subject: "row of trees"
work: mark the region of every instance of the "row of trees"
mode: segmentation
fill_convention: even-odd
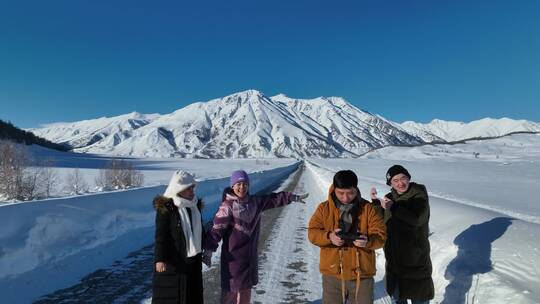
[[[58,170],[54,169],[54,164],[52,160],[34,160],[28,154],[24,146],[10,141],[0,141],[0,199],[5,200],[19,200],[24,201],[51,197],[62,184],[64,185],[63,190],[72,195],[85,193],[89,191],[89,185],[78,168],[73,170],[67,175],[62,183]],[[132,164],[122,160],[112,159],[104,168],[100,170],[99,174],[95,181],[96,188],[101,191],[121,189],[125,189],[142,185],[144,180],[144,175],[140,171],[135,169]]]
[[[23,130],[15,126],[10,122],[6,122],[0,119],[0,140],[10,140],[18,143],[29,144],[35,144],[43,146],[52,149],[63,151],[69,150],[69,146],[54,143],[43,138],[37,136],[31,132]]]

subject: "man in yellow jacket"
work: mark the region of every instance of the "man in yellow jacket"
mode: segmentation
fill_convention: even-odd
[[[320,204],[310,220],[308,230],[309,240],[315,245],[320,247],[320,270],[322,274],[323,288],[323,303],[373,303],[373,277],[376,273],[375,258],[375,250],[382,247],[386,239],[386,228],[382,216],[373,208],[369,202],[363,199],[357,186],[358,180],[354,172],[347,170],[336,172],[329,190],[328,199]]]

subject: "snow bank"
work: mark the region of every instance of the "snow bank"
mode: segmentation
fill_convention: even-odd
[[[27,302],[40,296],[76,282],[86,274],[97,269],[110,265],[114,260],[122,258],[129,253],[153,242],[154,220],[154,212],[151,202],[153,197],[164,192],[166,186],[156,186],[137,189],[58,199],[53,199],[0,206],[0,220],[3,224],[0,234],[0,293],[5,301],[10,303]],[[222,191],[228,184],[228,178],[201,180],[197,189],[197,195],[205,200],[206,206],[202,216],[206,219],[212,217],[218,206]],[[256,192],[280,181],[296,170],[298,163],[288,166],[250,174],[251,190]]]

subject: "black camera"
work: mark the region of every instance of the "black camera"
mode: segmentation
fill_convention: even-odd
[[[347,243],[351,243],[357,240],[364,238],[364,236],[360,234],[357,230],[357,221],[353,221],[352,225],[348,224],[341,220],[340,219],[339,225],[340,231],[336,233],[336,235]]]
[[[336,235],[343,240],[348,243],[351,243],[355,241],[356,240],[362,239],[363,237],[361,234],[355,231],[356,232],[351,232],[339,231]]]

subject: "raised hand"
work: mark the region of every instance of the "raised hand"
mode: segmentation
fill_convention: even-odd
[[[381,202],[381,206],[385,209],[390,209],[394,202],[386,197],[384,197],[380,200]]]
[[[309,193],[304,193],[302,194],[297,194],[298,200],[298,202],[305,203],[305,201],[304,201],[309,195]]]
[[[372,187],[370,193],[372,201],[373,200],[379,199],[378,198],[377,193],[378,195],[376,188]]]

